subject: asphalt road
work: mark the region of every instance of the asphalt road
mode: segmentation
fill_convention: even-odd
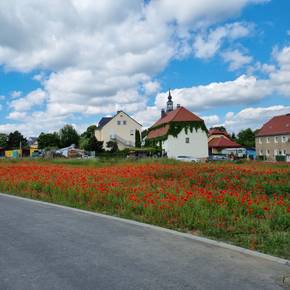
[[[281,277],[289,272],[290,268],[284,265],[195,241],[177,235],[116,220],[74,211],[68,208],[60,208],[48,205],[0,195],[0,290],[13,289],[41,290],[66,289],[207,289],[248,289],[276,289],[285,289],[281,282]]]

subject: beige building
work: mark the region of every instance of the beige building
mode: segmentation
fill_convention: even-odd
[[[277,156],[283,156],[282,158],[287,161],[290,161],[290,114],[283,115],[274,117],[262,126],[262,127],[256,134],[256,141],[255,139],[256,147],[256,153],[258,158],[263,158],[270,161],[276,161]]]
[[[105,117],[101,119],[95,132],[95,136],[98,141],[104,141],[104,150],[108,150],[107,145],[106,147],[107,142],[112,141],[116,141],[118,146],[119,150],[135,146],[135,133],[137,129],[141,135],[142,125],[132,118],[129,115],[122,111],[118,111],[116,115],[112,117]]]

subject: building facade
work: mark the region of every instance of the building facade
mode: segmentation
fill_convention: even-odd
[[[222,154],[222,151],[226,149],[241,148],[242,146],[231,139],[227,132],[217,129],[210,129],[209,132],[208,142],[209,152],[210,155],[215,154]]]
[[[107,142],[111,141],[115,141],[117,144],[120,151],[126,148],[135,147],[135,133],[137,129],[141,135],[142,125],[140,124],[123,111],[118,111],[116,115],[112,117],[105,117],[101,119],[95,132],[95,136],[98,141],[104,141],[104,149],[106,150],[110,149],[107,146]]]
[[[147,142],[150,142],[161,147],[163,154],[170,158],[176,159],[179,156],[188,156],[201,159],[206,159],[208,156],[208,145],[207,130],[203,120],[185,108],[179,105],[174,109],[171,95],[169,91],[167,106],[167,110],[162,109],[161,114],[161,118],[148,129]]]
[[[262,159],[271,161],[282,160],[290,161],[290,114],[283,115],[274,117],[264,124],[260,130],[256,134],[255,142],[256,146],[256,151],[257,157]]]

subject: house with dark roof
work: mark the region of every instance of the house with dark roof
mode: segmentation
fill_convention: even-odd
[[[255,140],[257,156],[263,159],[272,161],[279,160],[286,160],[290,162],[290,113],[284,115],[276,116],[271,119],[263,125],[261,129],[256,132],[256,136]]]
[[[209,154],[220,154],[223,150],[237,148],[241,148],[242,146],[231,139],[228,133],[227,132],[216,128],[213,128],[209,130],[208,144],[209,150]]]
[[[208,156],[208,146],[207,129],[202,119],[185,108],[179,105],[174,110],[171,93],[169,92],[166,112],[163,108],[161,111],[161,117],[148,129],[147,142],[160,146],[164,154],[171,158],[176,158],[179,156],[188,156],[201,159],[206,159]]]
[[[112,141],[116,142],[120,150],[127,148],[134,147],[135,145],[135,134],[137,129],[141,135],[142,125],[135,120],[123,111],[118,111],[114,116],[110,117],[103,117],[99,122],[96,130],[95,131],[95,136],[98,141],[104,141],[104,149],[106,150],[110,149],[107,146],[107,142]]]

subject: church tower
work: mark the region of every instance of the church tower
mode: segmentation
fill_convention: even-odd
[[[173,110],[173,103],[171,93],[169,88],[168,100],[167,103],[167,108],[166,112],[174,111]]]

